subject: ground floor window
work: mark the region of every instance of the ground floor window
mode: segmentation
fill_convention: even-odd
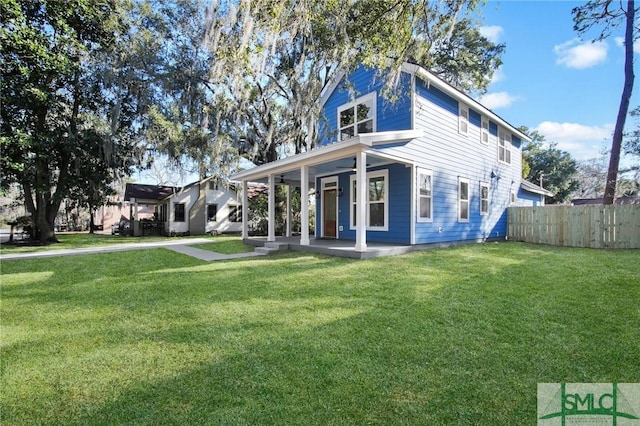
[[[185,222],[185,204],[183,203],[174,203],[174,221],[177,222]]]
[[[484,182],[480,182],[480,214],[482,215],[486,215],[488,214],[489,206],[489,186],[488,184]]]
[[[366,201],[367,205],[366,210],[367,214],[366,221],[367,230],[388,230],[388,211],[389,207],[388,198],[388,170],[368,172],[366,187],[368,192]],[[355,175],[351,175],[350,194],[350,219],[351,229],[355,229],[357,217],[357,183]]]
[[[217,204],[208,204],[207,207],[207,221],[212,222],[214,222],[218,219],[216,218],[218,208]]]
[[[468,179],[459,178],[458,203],[458,222],[469,222],[469,183]]]
[[[233,205],[229,207],[229,214],[228,218],[230,222],[242,222],[242,206],[240,205]]]
[[[419,168],[417,171],[417,222],[431,222],[433,209],[432,203],[433,197],[433,175],[431,171]]]

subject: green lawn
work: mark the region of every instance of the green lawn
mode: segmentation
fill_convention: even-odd
[[[218,253],[227,254],[234,254],[239,253],[252,252],[255,250],[255,246],[244,244],[241,239],[237,236],[220,235],[211,238],[212,242],[194,245],[192,246],[200,249],[213,251]]]
[[[265,257],[207,263],[163,249],[2,262],[0,411],[3,424],[53,424],[76,425],[129,424],[274,424],[278,425],[425,424],[523,425],[536,423],[536,385],[541,382],[637,382],[640,374],[640,251],[567,249],[512,243],[493,243],[417,252],[402,256],[360,261],[288,252]]]

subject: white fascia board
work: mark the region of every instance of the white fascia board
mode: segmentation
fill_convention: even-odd
[[[329,98],[333,93],[336,89],[341,81],[345,77],[346,73],[343,69],[339,69],[329,83],[322,91],[320,95],[320,106],[323,107]]]
[[[236,181],[242,181],[265,178],[270,175],[282,173],[296,169],[305,165],[311,166],[344,157],[361,151],[364,149],[394,142],[402,143],[423,136],[423,130],[404,130],[402,131],[396,131],[361,134],[347,140],[337,142],[313,149],[309,151],[278,160],[232,175],[229,180]]]
[[[369,156],[376,157],[390,161],[387,163],[379,164],[380,166],[385,164],[398,163],[404,164],[408,166],[413,166],[417,164],[414,160],[408,159],[395,155],[389,154],[385,152],[379,150],[373,149],[368,149],[363,151]],[[378,166],[378,164],[375,165]]]
[[[523,133],[477,101],[457,89],[444,81],[436,75],[415,64],[403,63],[402,70],[418,77],[426,81],[453,98],[463,102],[503,127],[507,128],[519,138],[529,142],[531,141],[530,137]]]
[[[373,133],[369,133],[358,135],[366,145],[373,146],[382,145],[390,143],[399,143],[408,142],[411,140],[421,137],[425,134],[422,129],[417,130],[404,130]]]
[[[359,136],[347,140],[334,143],[310,150],[306,152],[298,154],[278,160],[235,174],[229,178],[233,181],[240,181],[263,178],[270,175],[288,171],[302,167],[304,165],[312,165],[321,163],[336,158],[341,155],[345,155],[352,152],[356,152],[369,145],[363,145]]]

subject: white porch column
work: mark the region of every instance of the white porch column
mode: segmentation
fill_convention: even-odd
[[[269,175],[268,203],[268,232],[267,241],[271,242],[275,240],[275,175],[271,174],[273,175]]]
[[[249,208],[248,197],[248,182],[243,180],[242,185],[243,185],[242,190],[242,236],[243,240],[248,238],[248,212]]]
[[[292,218],[291,211],[291,189],[292,189],[290,184],[287,184],[286,187],[286,237],[290,237],[291,235],[291,216]]]
[[[309,234],[309,173],[308,166],[304,165],[301,169],[301,232],[300,245],[310,245]]]
[[[360,152],[356,154],[356,234],[355,251],[362,252],[367,251],[366,234],[367,202],[368,190],[367,192],[366,171],[366,152]]]

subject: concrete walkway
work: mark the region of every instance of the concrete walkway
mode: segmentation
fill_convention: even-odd
[[[190,246],[205,243],[211,243],[212,239],[194,238],[192,239],[178,239],[169,241],[155,242],[130,243],[88,248],[64,249],[25,253],[5,254],[0,254],[0,261],[10,260],[64,256],[84,254],[102,253],[133,250],[160,248],[164,248],[202,260],[207,261],[215,261],[257,256],[263,255],[263,253],[254,252],[231,254],[223,254],[196,248]]]

